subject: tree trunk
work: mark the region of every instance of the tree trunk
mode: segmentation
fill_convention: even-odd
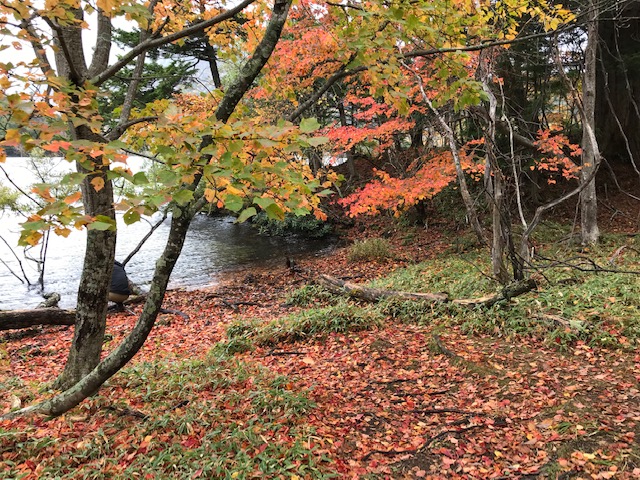
[[[99,363],[100,359],[106,322],[107,298],[115,254],[116,232],[111,230],[102,231],[88,228],[87,233],[86,250],[77,299],[76,322],[73,341],[64,370],[55,383],[56,388],[65,389],[73,385],[89,372]],[[83,51],[82,28],[79,24],[60,28],[56,35],[56,64],[59,76],[67,78],[71,84],[80,89],[85,87],[85,82],[90,74]],[[102,163],[102,156],[91,160],[92,167],[89,171],[77,163],[77,169],[83,173],[88,173],[81,185],[82,197],[85,214],[92,217],[100,215],[105,216],[115,221],[112,184],[107,175],[109,167]],[[70,135],[73,140],[86,140],[99,143],[105,140],[84,123],[70,128]],[[99,11],[100,45],[111,44],[110,20]],[[108,64],[108,55],[98,51],[95,56],[90,69],[98,71],[105,69]],[[90,181],[100,177],[105,185],[98,189]],[[82,9],[72,11],[78,21],[83,19]]]
[[[640,1],[618,2],[605,10],[598,21],[599,47],[598,53],[595,116],[597,137],[603,156],[611,162],[633,163],[636,172],[640,173],[640,104]]]
[[[85,375],[71,387],[55,397],[40,404],[7,414],[3,418],[8,418],[31,413],[38,413],[53,416],[59,415],[78,405],[81,401],[97,392],[101,385],[123,367],[141,348],[153,327],[163,300],[171,273],[178,259],[182,249],[188,228],[196,210],[192,208],[182,208],[172,218],[170,231],[164,251],[157,263],[154,275],[144,308],[134,328],[124,341],[97,366]]]
[[[598,37],[597,8],[593,1],[590,1],[590,15],[587,32],[588,36],[585,54],[585,63],[583,79],[582,105],[583,111],[582,168],[580,172],[580,181],[586,184],[580,195],[581,227],[581,239],[583,244],[594,244],[598,242],[599,232],[597,217],[597,201],[595,177],[595,173],[598,167],[600,158],[598,145],[595,138],[595,112],[597,44]]]
[[[63,390],[72,386],[96,367],[100,360],[106,325],[106,317],[108,302],[108,293],[115,254],[116,232],[109,230],[104,231],[87,229],[86,251],[77,299],[76,320],[74,335],[68,358],[62,373],[55,383],[55,387]],[[103,215],[109,217],[115,222],[115,214],[113,204],[113,193],[111,181],[107,177],[108,167],[95,165],[98,175],[92,175],[83,181],[82,190],[85,213],[90,216]],[[104,187],[97,191],[89,181],[97,176],[104,180]]]
[[[416,78],[419,83],[421,95],[423,100],[428,106],[432,113],[434,113],[443,133],[448,141],[450,151],[452,155],[456,172],[458,184],[463,202],[466,209],[468,220],[480,243],[484,245],[488,245],[488,241],[478,217],[477,211],[470,193],[468,187],[459,154],[458,147],[453,130],[447,123],[438,110],[435,109],[431,101],[426,94],[420,77],[416,73]]]
[[[496,157],[496,146],[495,141],[497,100],[487,80],[490,60],[484,60],[478,70],[483,82],[483,88],[489,99],[489,108],[487,121],[484,127],[485,145],[487,157],[486,164],[485,184],[490,203],[492,207],[492,244],[491,249],[492,271],[495,278],[502,284],[508,283],[509,275],[504,261],[507,242],[504,234],[508,227],[504,224],[508,217],[502,212],[505,208],[504,195],[504,176]]]
[[[355,147],[351,147],[346,153],[346,161],[349,173],[349,180],[354,179],[357,173],[355,167]],[[338,111],[339,115],[340,123],[342,127],[347,127],[348,125],[346,113],[342,99],[337,99],[336,104]]]

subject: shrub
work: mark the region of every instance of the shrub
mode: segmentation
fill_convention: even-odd
[[[270,219],[264,212],[260,212],[253,220],[252,225],[258,228],[260,234],[264,234],[274,236],[299,235],[309,238],[320,238],[328,235],[333,232],[333,228],[329,223],[319,220],[312,215],[297,216],[293,214],[286,214],[284,220]]]

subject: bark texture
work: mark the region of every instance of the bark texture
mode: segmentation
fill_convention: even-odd
[[[75,328],[73,340],[64,370],[55,383],[56,387],[62,389],[69,388],[92,370],[100,362],[105,329],[111,273],[115,256],[116,232],[109,230],[104,231],[87,229],[86,250],[81,278],[78,291]],[[81,186],[86,214],[91,216],[104,215],[115,221],[112,182],[107,178],[108,166],[95,164],[95,173],[85,179]],[[96,135],[83,126],[77,129],[78,138],[96,141]],[[104,187],[97,191],[89,181],[97,176],[103,179]],[[85,171],[79,165],[78,170]]]

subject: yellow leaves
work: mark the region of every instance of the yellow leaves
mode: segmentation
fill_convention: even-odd
[[[1,143],[6,146],[19,146],[21,137],[20,133],[18,129],[7,129],[6,131],[4,141]]]
[[[95,177],[90,182],[94,188],[96,192],[102,190],[104,187],[105,183],[103,178],[101,177]]]
[[[209,203],[213,203],[217,198],[217,193],[214,189],[210,188],[205,188],[204,193],[204,195],[206,199]]]
[[[41,232],[37,231],[33,231],[25,235],[21,235],[20,243],[24,245],[25,244],[29,245],[34,246],[38,244],[43,235]]]
[[[67,238],[71,232],[71,231],[68,227],[62,226],[57,226],[55,227],[54,228],[54,233],[65,238]]]
[[[111,15],[115,10],[118,3],[120,3],[115,0],[97,0],[96,2],[96,6],[107,16],[111,16]]]

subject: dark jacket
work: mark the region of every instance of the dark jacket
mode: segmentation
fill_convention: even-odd
[[[115,260],[114,264],[111,280],[110,292],[118,294],[129,295],[131,294],[128,278],[124,268],[122,264],[116,261]]]

